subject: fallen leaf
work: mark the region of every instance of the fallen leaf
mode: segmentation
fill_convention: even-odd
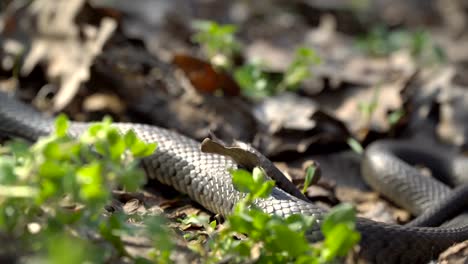
[[[53,100],[53,110],[56,111],[62,110],[72,99],[76,95],[81,84],[89,79],[89,70],[95,58],[101,51],[104,44],[112,34],[117,26],[115,21],[110,18],[102,18],[99,28],[89,25],[85,25],[81,28],[75,24],[75,18],[78,13],[84,4],[84,0],[58,1],[37,0],[30,5],[28,14],[22,18],[26,22],[37,23],[36,31],[30,32],[32,36],[31,46],[30,50],[26,56],[21,71],[21,75],[28,75],[37,64],[41,62],[45,62],[47,66],[47,76],[51,82],[59,83],[59,89]]]
[[[195,89],[200,92],[212,94],[219,90],[223,91],[227,95],[235,96],[240,94],[240,89],[236,82],[226,73],[220,69],[216,69],[209,63],[197,58],[187,55],[178,54],[174,55],[172,63],[181,69],[186,75]]]
[[[438,260],[440,264],[466,264],[468,259],[468,240],[465,241],[460,243],[456,244],[446,250],[439,255],[439,259]]]
[[[267,156],[271,157],[290,152],[302,153],[307,151],[311,145],[329,144],[334,143],[339,144],[345,142],[349,135],[349,133],[344,125],[338,120],[320,109],[318,104],[314,100],[291,93],[283,93],[276,96],[269,97],[254,106],[253,112],[262,129],[257,135],[255,145]]]
[[[121,101],[118,97],[112,94],[95,93],[85,98],[83,102],[83,110],[90,112],[110,110],[111,112],[119,114],[124,111],[126,107],[125,103]]]

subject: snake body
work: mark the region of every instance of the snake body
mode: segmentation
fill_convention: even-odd
[[[143,166],[149,177],[171,186],[178,191],[186,194],[192,199],[214,213],[226,216],[230,214],[234,204],[244,196],[233,187],[230,174],[227,169],[234,169],[238,166],[230,159],[222,155],[204,153],[200,151],[200,146],[198,142],[180,134],[169,130],[149,125],[125,123],[115,123],[116,127],[122,132],[132,129],[140,138],[147,142],[158,142],[158,149],[154,154],[144,159]],[[457,242],[468,240],[468,226],[466,222],[458,226],[444,227],[409,227],[382,223],[362,218],[358,218],[356,225],[362,236],[360,244],[362,255],[372,263],[423,263],[436,258],[440,252]],[[33,141],[52,132],[54,123],[52,118],[44,116],[28,106],[12,98],[4,93],[0,92],[0,134],[20,137]],[[315,217],[317,224],[308,233],[310,239],[314,241],[321,238],[319,224],[325,216],[326,211],[312,204],[294,197],[278,188],[274,188],[270,197],[256,201],[256,205],[266,212],[283,216],[294,214],[305,214]],[[433,203],[445,199],[451,190],[446,187],[441,187],[435,183],[424,183],[424,194],[417,199],[423,206],[416,206],[410,210],[417,213],[428,208],[427,198]],[[382,162],[388,159],[376,147],[373,151],[378,153],[377,158],[367,157],[362,169],[369,172],[382,167],[386,169]],[[72,122],[70,128],[70,134],[75,136],[81,133],[88,125],[87,123]],[[407,174],[406,169],[395,165],[392,169],[401,174]],[[401,188],[403,183],[395,183]],[[370,185],[380,185],[375,182]]]

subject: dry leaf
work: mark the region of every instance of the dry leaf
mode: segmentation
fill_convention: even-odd
[[[41,62],[45,62],[47,66],[47,77],[51,82],[59,84],[59,90],[53,101],[53,110],[58,111],[64,108],[72,99],[77,92],[81,84],[89,79],[89,70],[95,58],[101,51],[104,44],[112,34],[117,26],[115,20],[108,18],[103,18],[99,28],[89,25],[85,25],[81,29],[76,25],[74,21],[77,14],[84,4],[84,0],[62,0],[58,1],[38,0],[33,2],[29,8],[29,17],[23,19],[37,23],[37,31],[31,33],[32,35],[31,48],[26,57],[21,72],[24,75],[29,74],[36,65]],[[80,30],[84,34],[84,39],[80,35]]]
[[[122,113],[125,109],[125,103],[120,100],[120,98],[112,94],[95,93],[85,98],[83,102],[83,109],[90,112],[97,111],[109,110],[114,113]]]
[[[227,95],[235,96],[240,94],[240,89],[236,82],[225,72],[220,69],[216,69],[209,63],[194,57],[180,54],[176,54],[173,58],[173,64],[180,68],[186,75],[195,89],[200,92],[209,93],[213,94],[220,89],[222,91]]]

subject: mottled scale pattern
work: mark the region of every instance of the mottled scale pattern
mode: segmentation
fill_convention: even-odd
[[[157,152],[144,160],[143,165],[149,177],[154,178],[165,184],[170,185],[180,192],[188,194],[192,199],[211,211],[225,216],[229,215],[234,205],[242,196],[232,185],[231,177],[227,169],[237,167],[235,163],[226,157],[201,152],[199,143],[180,134],[164,129],[147,125],[122,123],[114,125],[122,132],[132,129],[141,138],[147,142],[158,142]],[[361,249],[362,254],[372,262],[381,263],[424,263],[436,257],[441,251],[454,243],[468,239],[468,226],[448,228],[424,228],[414,227],[410,228],[396,225],[390,225],[359,218],[357,222],[357,228],[362,233]],[[53,123],[51,119],[44,117],[25,105],[8,97],[0,91],[0,133],[19,136],[34,140],[51,131]],[[268,213],[286,216],[297,213],[314,216],[317,222],[321,221],[325,214],[324,210],[310,203],[295,198],[278,188],[274,188],[272,194],[269,198],[256,201],[256,205]],[[88,125],[84,123],[73,123],[71,127],[71,135],[79,135]],[[311,239],[315,241],[321,237],[318,224],[307,233]]]

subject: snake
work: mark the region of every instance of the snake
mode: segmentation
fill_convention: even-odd
[[[112,123],[122,134],[132,129],[140,139],[146,142],[156,142],[159,146],[154,153],[142,160],[142,166],[149,178],[170,186],[176,190],[187,195],[193,200],[211,212],[225,217],[229,216],[237,202],[245,196],[233,186],[229,169],[235,169],[239,167],[230,157],[200,151],[200,142],[174,131],[146,124],[124,123]],[[416,215],[429,211],[441,210],[434,205],[447,203],[450,208],[466,209],[468,189],[464,180],[459,177],[452,177],[452,184],[460,186],[454,189],[436,179],[419,175],[404,159],[409,157],[412,163],[428,158],[436,171],[453,175],[464,174],[454,172],[456,167],[463,172],[463,166],[453,164],[452,156],[439,153],[434,155],[424,150],[413,151],[407,143],[393,144],[378,142],[367,148],[363,156],[362,172],[369,185],[385,196],[392,197],[396,203]],[[391,224],[374,221],[366,218],[356,217],[356,228],[361,233],[360,248],[360,255],[371,263],[424,263],[437,258],[442,251],[458,242],[468,240],[468,218],[461,212],[461,220],[456,223],[438,226],[444,217],[432,212],[429,217],[436,221],[420,221],[428,226]],[[11,137],[19,137],[33,142],[54,131],[54,118],[39,112],[31,106],[4,92],[0,92],[0,135]],[[280,188],[274,187],[269,197],[255,200],[255,205],[265,212],[285,217],[294,214],[301,214],[311,216],[315,219],[315,223],[307,232],[307,237],[312,242],[323,239],[320,229],[320,224],[327,214],[327,210],[289,194]],[[72,136],[77,136],[85,131],[90,123],[71,121],[68,132]]]

